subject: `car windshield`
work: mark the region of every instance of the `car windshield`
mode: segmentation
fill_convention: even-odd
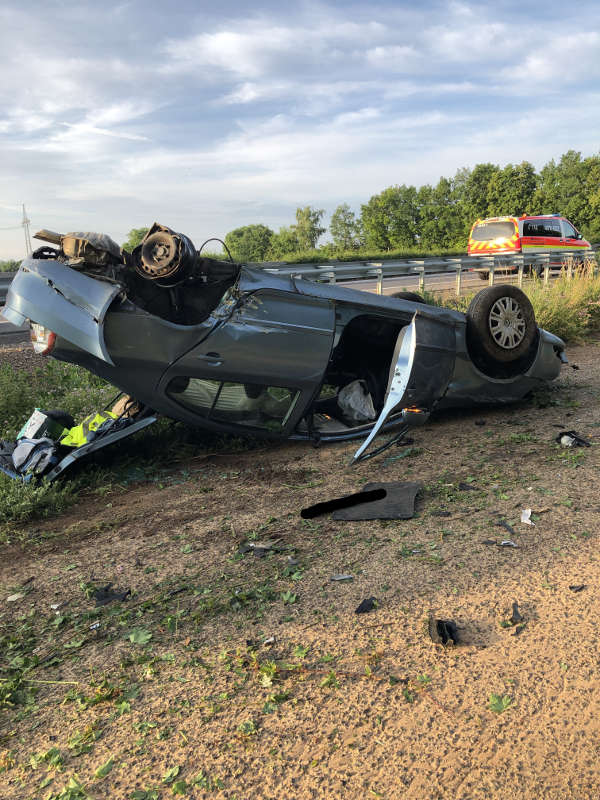
[[[513,221],[504,221],[500,222],[484,222],[476,225],[471,235],[472,240],[477,241],[490,241],[499,238],[510,238],[515,232],[515,227]]]

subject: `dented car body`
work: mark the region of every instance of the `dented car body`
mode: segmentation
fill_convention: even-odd
[[[52,357],[85,367],[136,399],[143,410],[131,426],[160,414],[213,431],[265,437],[331,441],[367,436],[356,456],[360,458],[377,432],[395,425],[406,427],[423,423],[434,409],[516,401],[559,374],[565,344],[557,337],[537,327],[526,297],[514,287],[491,287],[468,313],[427,305],[416,297],[385,297],[328,284],[322,285],[231,262],[201,258],[187,237],[156,224],[132,255],[102,245],[90,234],[68,234],[91,245],[80,255],[69,252],[67,236],[51,239],[57,248],[44,247],[23,262],[8,292],[3,316],[16,325],[29,320],[46,331]]]

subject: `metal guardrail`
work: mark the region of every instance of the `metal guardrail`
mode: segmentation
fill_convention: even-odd
[[[599,269],[598,252],[600,246],[596,245],[591,249],[583,252],[566,251],[529,254],[509,254],[481,257],[410,259],[383,261],[332,262],[321,264],[308,263],[302,264],[265,263],[255,265],[275,274],[285,275],[332,284],[370,278],[376,280],[376,293],[381,294],[385,278],[418,275],[418,286],[421,293],[427,289],[427,276],[446,273],[455,274],[455,293],[460,296],[463,286],[463,278],[467,273],[480,272],[487,273],[488,285],[493,285],[497,276],[506,276],[508,270],[516,274],[518,286],[522,285],[524,275],[534,271],[547,284],[553,271],[560,270],[565,264],[569,278],[574,274],[574,264],[583,257],[594,260],[594,273]]]
[[[251,264],[274,274],[292,276],[320,282],[336,283],[356,280],[375,279],[377,293],[382,295],[384,279],[413,275],[418,277],[418,285],[421,292],[427,290],[427,276],[446,273],[455,275],[455,294],[460,295],[463,288],[463,277],[472,271],[489,272],[488,283],[493,286],[497,273],[504,276],[509,268],[516,273],[518,286],[522,285],[524,275],[533,269],[547,284],[553,270],[561,268],[562,263],[566,263],[568,277],[572,274],[573,261],[584,257],[595,261],[595,271],[599,269],[600,245],[594,245],[591,250],[574,252],[566,251],[526,254],[508,254],[493,256],[389,260],[364,260],[353,262],[326,262],[321,264],[309,263],[292,264],[280,262],[266,262]],[[0,305],[4,304],[9,285],[16,273],[0,273]]]

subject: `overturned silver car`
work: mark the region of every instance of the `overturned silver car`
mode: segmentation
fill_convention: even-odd
[[[231,261],[203,258],[188,237],[155,223],[132,254],[122,251],[109,237],[91,233],[55,234],[44,230],[36,236],[50,242],[23,261],[8,293],[3,316],[18,326],[30,320],[35,349],[58,359],[83,366],[108,381],[137,401],[135,412],[118,418],[90,443],[61,455],[46,476],[53,479],[75,460],[150,424],[160,414],[214,431],[265,437],[329,441],[363,437],[354,459],[368,457],[367,447],[378,432],[398,425],[397,433],[424,422],[434,409],[516,401],[559,374],[564,357],[564,341],[537,326],[529,299],[517,287],[497,285],[477,293],[466,314],[425,304],[420,296],[407,293],[389,297],[282,276]]]

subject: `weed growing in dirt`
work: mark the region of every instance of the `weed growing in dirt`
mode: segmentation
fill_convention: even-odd
[[[490,710],[496,713],[502,713],[512,706],[513,702],[512,698],[507,695],[500,695],[492,693],[489,699],[489,706]]]

